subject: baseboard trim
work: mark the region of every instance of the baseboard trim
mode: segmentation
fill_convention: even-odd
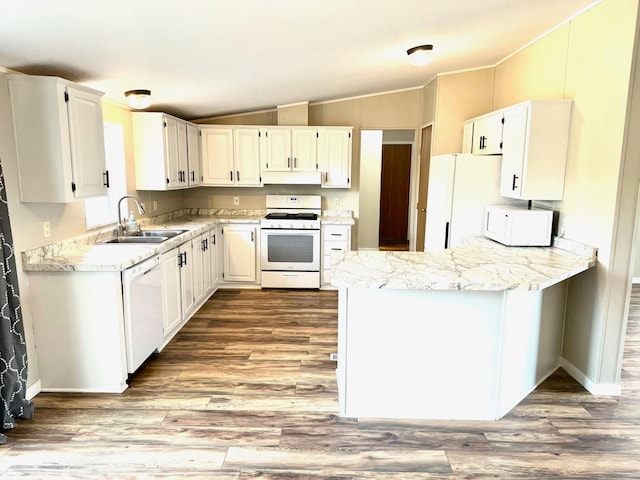
[[[593,395],[598,396],[620,396],[622,392],[620,384],[596,383],[591,380],[582,372],[563,357],[560,358],[560,366]]]
[[[29,400],[33,399],[35,396],[41,392],[41,382],[42,381],[38,380],[37,381],[32,384],[32,385],[27,387],[26,394],[26,399]]]

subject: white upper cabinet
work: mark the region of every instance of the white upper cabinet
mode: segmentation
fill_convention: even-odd
[[[262,170],[269,172],[287,172],[291,171],[302,172],[315,172],[317,168],[317,129],[313,127],[268,127],[261,130],[261,138],[263,149]]]
[[[108,174],[105,165],[104,132],[101,98],[102,93],[56,77],[9,74],[8,79],[12,108],[12,114],[18,162],[21,202],[64,203],[79,199],[107,194]]]
[[[187,131],[186,133],[187,137],[188,167],[188,177],[187,181],[189,186],[197,186],[201,184],[201,166],[200,143],[200,135],[198,127],[190,123],[186,123]]]
[[[352,149],[352,127],[318,127],[318,167],[321,174],[321,186],[327,188],[350,188]]]
[[[233,133],[233,128],[229,127],[219,127],[207,126],[200,129],[201,134],[202,180],[203,185],[211,185],[215,186],[234,185],[234,176],[233,172],[235,168],[234,156]]]
[[[503,128],[503,115],[502,111],[498,111],[473,119],[471,153],[476,154],[498,154],[502,153]]]
[[[535,100],[521,103],[504,109],[504,118],[500,194],[506,197],[530,200],[561,200],[563,193],[572,100]]]
[[[233,127],[208,125],[200,127],[201,160],[202,166],[202,184],[210,186],[261,186],[260,165],[260,132],[258,127]]]
[[[132,116],[133,122],[135,164],[136,170],[136,190],[167,190],[183,188],[198,185],[197,181],[190,181],[193,167],[195,179],[196,171],[200,170],[199,148],[189,148],[190,123],[161,112],[133,112]]]

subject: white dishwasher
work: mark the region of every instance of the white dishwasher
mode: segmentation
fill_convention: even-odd
[[[147,358],[161,345],[163,338],[162,272],[159,263],[159,256],[157,255],[123,271],[122,275],[127,365],[127,373],[134,373]]]

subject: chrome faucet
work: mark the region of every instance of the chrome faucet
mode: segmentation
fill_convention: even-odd
[[[127,223],[126,225],[127,218],[126,213],[124,217],[120,217],[121,211],[121,203],[124,199],[129,198],[133,199],[137,206],[140,215],[146,214],[145,213],[144,205],[136,197],[129,195],[125,195],[119,199],[117,206],[118,218],[119,218],[117,226],[117,235],[120,236],[124,234],[127,230]]]

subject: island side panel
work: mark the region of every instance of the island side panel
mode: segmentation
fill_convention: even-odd
[[[542,290],[536,291],[507,291],[505,297],[504,318],[502,336],[501,370],[499,384],[499,417],[505,415],[559,367],[562,343],[566,297],[566,282],[562,282]]]
[[[339,344],[344,346],[338,369],[344,372],[343,387],[340,392],[344,416],[366,418],[497,419],[498,383],[504,292],[407,290],[348,288],[340,290]]]
[[[122,393],[127,387],[126,356],[120,271],[104,272],[29,272],[28,278],[32,299],[32,312],[42,391]]]

